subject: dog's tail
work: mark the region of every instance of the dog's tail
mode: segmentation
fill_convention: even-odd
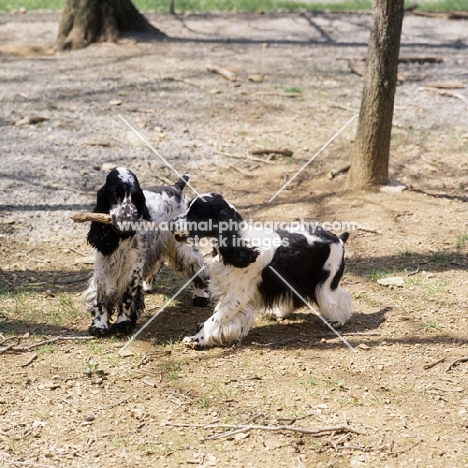
[[[188,174],[184,174],[174,185],[174,187],[181,191],[184,189],[189,179],[189,175]]]

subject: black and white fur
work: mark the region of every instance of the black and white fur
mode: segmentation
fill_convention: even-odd
[[[253,312],[262,307],[277,317],[285,317],[306,304],[269,267],[273,268],[305,299],[317,305],[320,315],[336,325],[341,326],[350,319],[353,312],[350,294],[338,285],[344,270],[344,243],[349,235],[345,233],[338,237],[325,229],[312,229],[295,232],[280,230],[269,233],[250,230],[229,230],[219,234],[218,223],[233,221],[240,223],[243,217],[219,194],[211,193],[194,198],[187,211],[172,221],[172,229],[179,241],[208,237],[214,240],[215,257],[209,265],[211,293],[219,297],[213,316],[198,326],[196,335],[185,337],[183,341],[187,346],[195,348],[217,345],[226,345],[239,340],[247,335],[253,321]],[[260,238],[275,240],[279,246],[269,248],[266,241],[263,247],[254,247],[253,239]],[[208,220],[212,220],[212,230],[206,230]],[[240,241],[245,246],[238,246]]]
[[[114,332],[128,334],[132,331],[137,320],[144,308],[144,290],[151,290],[153,279],[165,261],[175,270],[190,278],[205,265],[202,252],[196,248],[178,243],[170,231],[156,228],[157,224],[171,219],[187,210],[188,200],[182,193],[189,176],[184,176],[171,187],[153,187],[146,190],[141,190],[137,177],[129,170],[121,167],[109,172],[105,184],[98,192],[95,213],[110,213],[113,225],[92,222],[87,238],[88,242],[95,248],[94,273],[89,283],[88,289],[83,293],[83,298],[93,318],[89,331],[93,336],[106,336]],[[206,306],[209,301],[206,269],[193,280],[193,303],[197,306]],[[154,223],[146,230],[122,230],[121,222],[142,222]],[[115,308],[118,313],[115,323],[110,327],[109,323]]]

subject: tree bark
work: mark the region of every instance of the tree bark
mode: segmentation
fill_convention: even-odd
[[[150,24],[146,19],[134,6],[130,0],[65,0],[64,7],[59,27],[59,31],[56,46],[58,50],[82,49],[91,43],[100,42],[115,42],[125,33],[144,33],[162,37],[166,35]]]
[[[354,149],[352,154],[351,165],[348,181],[348,189],[364,189],[379,185],[384,185],[388,183],[388,172],[390,145],[398,62],[402,24],[404,13],[404,0],[374,0],[372,25],[368,49],[363,92]]]

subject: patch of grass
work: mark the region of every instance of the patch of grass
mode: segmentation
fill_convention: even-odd
[[[445,278],[435,278],[433,279],[425,278],[407,277],[406,282],[409,286],[416,287],[423,289],[426,293],[431,294],[435,294],[439,292],[443,292],[445,290],[446,282],[447,282]]]
[[[61,316],[65,316],[66,318],[73,319],[78,317],[81,315],[81,311],[75,305],[75,303],[71,295],[67,294],[60,294],[58,297],[57,313]]]
[[[378,302],[372,299],[366,291],[360,291],[362,292],[355,293],[353,294],[354,298],[355,299],[359,299],[363,300],[363,302],[370,306],[375,307],[376,307],[380,304]]]
[[[436,321],[424,321],[423,319],[421,326],[424,330],[435,330],[440,331],[444,326]]]
[[[90,341],[86,341],[86,348],[90,353],[95,354],[100,354],[105,353],[106,349],[100,340],[94,340]]]
[[[53,344],[45,344],[45,345],[38,347],[36,351],[38,355],[39,354],[44,354],[53,353],[55,350],[55,345]]]
[[[459,250],[465,247],[465,245],[468,240],[468,234],[464,234],[459,236],[458,235],[456,247],[459,249]]]
[[[169,380],[176,380],[180,379],[180,373],[182,369],[182,367],[188,363],[188,359],[183,359],[179,361],[175,361],[164,363],[162,366],[162,374]]]
[[[310,388],[308,387],[317,386],[318,384],[318,380],[313,377],[309,376],[311,377],[308,377],[304,380],[300,381],[300,384],[305,385],[303,386]]]
[[[403,274],[407,275],[406,274],[407,270],[403,268],[396,267],[392,269],[373,269],[368,272],[365,273],[364,276],[375,282],[379,280],[380,279],[387,277],[399,276]]]
[[[316,2],[302,2],[290,0],[175,0],[176,12],[194,11],[196,12],[219,11],[270,11],[284,10],[288,11],[303,10],[313,11],[328,10],[338,11],[343,10],[371,10],[372,0],[346,0],[330,3],[326,1]],[[48,9],[57,10],[63,8],[63,0],[0,0],[0,10],[10,10],[24,7],[28,10],[41,9]],[[460,0],[442,0],[434,1],[414,0],[404,4],[406,8],[417,4],[419,9],[429,11],[439,11],[468,10],[468,5]],[[170,3],[166,0],[133,0],[135,5],[141,11],[150,10],[161,12],[168,12]]]
[[[430,260],[431,262],[446,266],[450,264],[454,259],[453,255],[442,252],[432,252],[431,255]]]
[[[208,397],[204,396],[200,396],[197,401],[198,407],[201,409],[205,409],[211,407],[212,402],[211,401]]]
[[[288,87],[284,89],[284,92],[289,93],[303,94],[303,90],[301,88],[297,87]]]

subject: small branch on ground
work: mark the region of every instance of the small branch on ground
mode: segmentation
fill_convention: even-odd
[[[260,149],[252,150],[251,153],[253,155],[273,154],[277,154],[289,157],[293,157],[293,151],[292,151],[288,149],[275,149],[267,148],[265,149]]]
[[[204,89],[202,85],[199,85],[197,84],[184,79],[181,79],[173,77],[167,77],[166,80],[178,82],[203,90]]]
[[[418,10],[413,10],[413,14],[420,16],[449,20],[459,20],[468,19],[468,12],[459,11],[451,12],[430,12]]]
[[[270,431],[277,432],[287,431],[306,434],[316,435],[320,435],[332,432],[350,432],[358,434],[365,434],[365,431],[346,424],[341,424],[333,426],[326,426],[310,429],[301,427],[285,425],[272,426],[266,425],[251,425],[219,424],[210,424],[206,425],[200,424],[176,424],[168,423],[167,426],[174,427],[188,427],[208,429],[215,429],[219,428],[228,429],[233,429],[237,432],[242,432],[254,430]],[[220,434],[217,438],[221,438],[224,434]]]
[[[159,175],[155,174],[154,176],[161,181],[167,185],[172,186],[174,185],[174,182],[173,182],[169,179],[161,175]]]
[[[27,367],[38,358],[38,354],[36,353],[34,353],[27,362],[20,366],[24,368]]]
[[[346,173],[348,172],[351,166],[349,163],[337,169],[331,171],[328,175],[328,177],[330,180],[341,174]]]
[[[366,232],[382,235],[381,231],[378,229],[373,228],[361,225],[358,225],[357,228],[359,230]]]
[[[273,161],[267,160],[246,155],[237,155],[218,151],[218,154],[228,157],[238,159],[254,161],[263,163],[268,164],[275,164],[275,162]]]
[[[423,86],[425,87],[420,87],[417,89],[422,90],[429,91],[440,95],[443,96],[453,97],[462,100],[463,102],[467,102],[467,100],[462,94],[455,92],[449,91],[427,86]]]
[[[95,411],[100,411],[110,409],[114,407],[118,406],[129,401],[129,400],[133,398],[134,397],[130,396],[122,399],[112,404],[97,408]]]
[[[52,338],[41,341],[28,346],[20,346],[13,344],[1,349],[0,350],[0,354],[6,353],[7,351],[20,352],[27,352],[44,345],[54,343],[58,341],[83,340],[90,340],[95,338],[92,336],[57,336]],[[16,336],[15,338],[19,341],[19,340],[29,338],[29,337]]]
[[[445,361],[445,358],[442,358],[434,362],[424,365],[423,368],[424,370],[428,370],[436,366],[436,365]]]
[[[253,177],[253,175],[245,171],[240,168],[230,165],[229,168],[235,171],[240,173],[241,174],[246,177]]]
[[[468,357],[464,357],[456,359],[449,364],[446,368],[446,372],[448,372],[454,367],[458,365],[459,363],[468,362]]]
[[[104,224],[112,224],[111,218],[109,214],[102,213],[98,213],[82,212],[83,213],[78,213],[72,216],[71,218],[74,222],[81,223],[92,221],[90,222],[96,222]]]
[[[229,81],[236,81],[237,78],[235,74],[228,70],[227,69],[212,65],[208,65],[206,68],[209,72],[221,75],[221,76]]]

